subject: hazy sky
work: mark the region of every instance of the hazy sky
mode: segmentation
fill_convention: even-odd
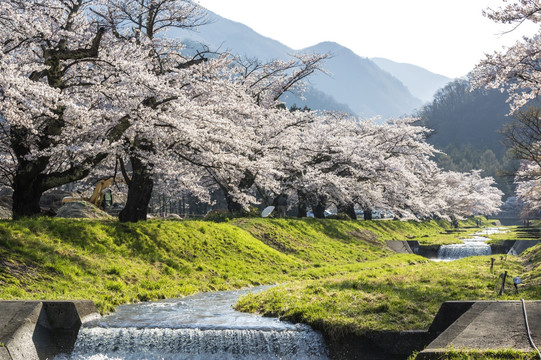
[[[503,4],[502,0],[334,0],[330,1],[312,0],[274,0],[268,1],[246,0],[198,0],[201,5],[223,17],[243,23],[263,35],[277,40],[294,49],[301,49],[323,41],[334,41],[349,48],[359,55],[365,57],[383,57],[394,61],[415,64],[437,73],[451,77],[465,76],[485,54],[501,49],[503,45],[511,45],[524,34],[534,34],[536,27],[527,24],[508,34],[502,34],[510,29],[509,25],[496,24],[482,16],[482,10],[488,7],[498,8]]]

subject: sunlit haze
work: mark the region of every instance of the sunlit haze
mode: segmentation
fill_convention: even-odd
[[[500,0],[456,0],[450,1],[416,0],[361,1],[341,0],[328,1],[294,0],[252,1],[248,0],[199,0],[201,5],[223,17],[245,24],[261,34],[279,41],[294,49],[301,49],[323,41],[335,41],[364,57],[383,57],[394,61],[414,64],[449,77],[465,76],[485,54],[501,49],[503,45],[511,45],[524,34],[534,34],[535,27],[526,24],[509,33],[510,25],[496,24],[482,15],[482,10],[488,7],[498,8],[504,3]]]

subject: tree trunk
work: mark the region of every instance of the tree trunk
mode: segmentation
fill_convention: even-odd
[[[224,190],[225,195],[227,204],[228,210],[231,213],[237,214],[242,213],[244,209],[242,205],[237,202],[229,193],[227,190]],[[255,181],[255,177],[249,170],[245,172],[243,179],[239,183],[238,187],[239,191],[247,191],[254,185]]]
[[[275,213],[275,217],[281,218],[285,218],[286,216],[287,209],[288,205],[287,196],[284,194],[280,194],[274,199],[272,204],[275,208],[274,213]]]
[[[242,205],[237,202],[228,192],[224,191],[227,204],[228,211],[233,214],[237,214],[242,213],[243,209]]]
[[[325,218],[325,211],[326,205],[324,201],[319,201],[313,208],[314,217],[322,219]]]
[[[357,220],[357,216],[354,209],[354,204],[352,203],[349,203],[345,204],[341,204],[337,206],[338,213],[343,213],[347,215],[348,215],[349,218],[353,220]]]
[[[307,201],[306,197],[304,193],[300,191],[298,191],[298,204],[297,206],[298,210],[297,217],[300,218],[307,217]]]
[[[370,209],[366,210],[363,211],[364,220],[370,220],[374,219],[372,217],[372,210]]]
[[[137,155],[130,158],[133,173],[131,179],[128,184],[128,195],[125,208],[120,212],[119,217],[120,222],[134,222],[146,220],[154,183],[152,176],[152,164],[143,163]],[[152,145],[142,140],[136,142],[139,148],[139,149],[152,151]]]
[[[40,205],[40,201],[42,193],[42,176],[35,176],[31,173],[17,171],[14,179],[13,188],[13,202],[12,206],[13,218],[15,219],[23,217],[39,215],[41,212]]]
[[[27,142],[28,136],[28,130],[22,127],[12,126],[10,136],[10,144],[17,161],[17,165],[13,182],[12,209],[14,219],[29,216],[39,215],[41,211],[39,203],[41,198],[42,193],[46,190],[43,186],[44,178],[42,174],[45,170],[49,161],[48,157],[42,157],[30,160],[26,158],[31,154],[31,150]],[[44,147],[48,144],[43,139],[40,144]]]

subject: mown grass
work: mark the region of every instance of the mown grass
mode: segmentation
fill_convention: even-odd
[[[170,297],[177,297],[197,292],[229,289],[284,281],[287,273],[307,266],[302,261],[281,253],[263,244],[236,226],[195,221],[186,222],[152,221],[135,224],[121,224],[117,222],[85,221],[62,219],[28,219],[23,221],[0,221],[0,299],[79,299],[84,298],[94,300],[102,312],[111,311],[117,304]]]
[[[481,217],[476,218],[458,222],[459,225],[458,229],[453,228],[450,222],[443,220],[435,220],[419,222],[413,221],[365,221],[361,222],[361,226],[365,229],[379,235],[382,240],[416,240],[422,245],[445,245],[463,243],[460,239],[478,231],[485,227],[495,226],[494,221]]]
[[[325,242],[325,236],[342,238],[346,241],[353,238],[367,241],[377,245],[383,244],[386,240],[397,240],[401,241],[416,240],[422,245],[441,245],[462,243],[461,238],[478,231],[485,227],[495,226],[495,221],[480,217],[459,222],[459,229],[453,228],[450,222],[445,220],[417,221],[396,221],[388,220],[354,221],[322,220],[310,218],[301,220],[295,219],[242,219],[233,221],[233,223],[246,230],[262,241],[273,247],[286,252],[306,251],[306,246],[316,249],[317,245],[312,244],[312,239]],[[283,246],[284,241],[289,246]]]

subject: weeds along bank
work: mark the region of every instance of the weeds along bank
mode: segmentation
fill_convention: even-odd
[[[385,240],[444,236],[448,240],[457,235],[441,234],[450,227],[447,222],[409,223],[394,221],[363,222],[310,219],[238,219],[223,223],[196,221],[151,221],[132,224],[122,224],[115,221],[95,221],[41,218],[0,222],[0,299],[89,299],[94,301],[102,312],[111,311],[117,304],[181,296],[196,292],[231,289],[261,284],[291,283],[295,291],[309,285],[318,297],[333,296],[326,288],[343,290],[363,288],[360,278],[368,278],[365,298],[374,298],[373,304],[382,315],[391,310],[395,303],[414,312],[427,312],[415,326],[424,326],[431,312],[417,305],[424,297],[444,300],[444,296],[428,295],[443,292],[451,298],[455,295],[447,285],[454,284],[458,274],[448,274],[442,265],[433,264],[415,255],[395,255],[384,246]],[[383,291],[396,286],[415,273],[410,283],[411,289],[418,289],[419,297],[412,297],[407,304],[399,298],[385,298]],[[327,315],[310,310],[310,319],[296,309],[292,317],[325,323]],[[405,314],[387,321],[398,323],[411,321]],[[476,274],[487,269],[482,259],[470,266],[481,268]],[[282,305],[269,300],[268,304],[278,313]],[[347,297],[336,297],[336,303],[354,301]],[[336,322],[337,328],[349,329],[349,325]],[[518,270],[521,264],[517,261],[508,263]],[[434,277],[426,277],[427,271],[433,271]],[[253,309],[260,309],[259,305],[249,305]],[[422,296],[420,290],[430,291]],[[283,303],[284,310],[292,308]]]

